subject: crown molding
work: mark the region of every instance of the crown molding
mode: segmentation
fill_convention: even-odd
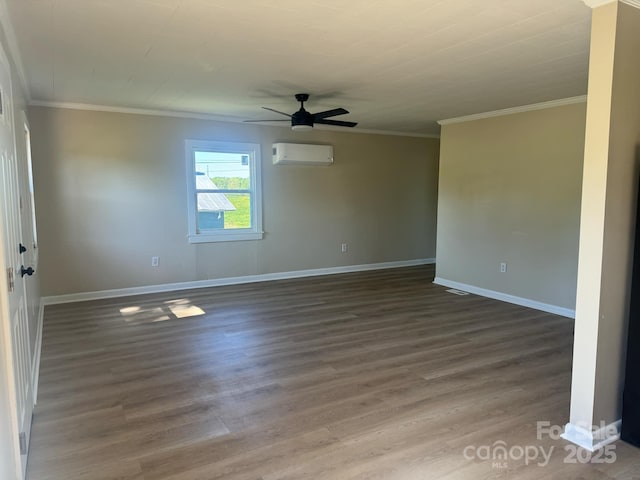
[[[421,133],[392,131],[371,129],[367,129],[347,130],[346,132],[344,128],[322,125],[318,127],[314,126],[314,129],[335,131],[345,133],[357,133],[377,135],[399,136],[408,137],[440,139],[440,134]]]
[[[29,104],[30,106],[54,108],[75,110],[130,114],[156,116],[183,118],[216,121],[231,123],[238,123],[242,122],[241,120],[223,116],[191,112],[175,111],[166,111],[162,110],[115,106],[92,104],[65,102],[57,102],[33,100]]]
[[[607,4],[614,2],[618,0],[583,0],[584,4],[593,9],[601,6]],[[640,0],[620,0],[621,2],[636,8],[640,9]]]
[[[18,72],[16,72],[21,84],[23,94],[25,97],[27,102],[31,102],[31,97],[27,79],[21,57],[16,36],[10,18],[8,6],[5,0],[0,0],[0,25],[5,35],[7,43],[8,54],[11,58]]]
[[[556,107],[586,102],[588,96],[584,95],[572,97],[533,104],[492,111],[452,118],[438,121],[438,124],[442,125],[446,125],[471,121],[519,113]]]
[[[103,105],[63,102],[54,102],[33,100],[29,102],[29,106],[103,112],[131,114],[181,118],[214,121],[229,123],[241,123],[246,125],[242,120],[235,117],[190,112],[124,107]],[[391,131],[368,129],[354,129],[346,130],[343,128],[324,125],[317,125],[313,129],[333,131],[343,133],[367,134],[440,139],[440,134]],[[289,125],[274,125],[267,121],[263,122],[253,122],[254,125],[259,125],[290,129]]]

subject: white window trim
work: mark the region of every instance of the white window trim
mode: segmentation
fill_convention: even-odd
[[[261,164],[260,145],[251,143],[240,143],[200,140],[185,140],[185,155],[187,164],[188,224],[188,239],[190,243],[201,243],[229,241],[259,240],[263,238],[262,219]],[[235,153],[241,153],[249,156],[249,164],[251,172],[250,186],[251,196],[251,222],[252,228],[224,230],[199,233],[197,229],[197,203],[195,179],[195,151],[209,151]]]

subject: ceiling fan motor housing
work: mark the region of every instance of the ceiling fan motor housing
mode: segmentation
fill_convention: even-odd
[[[313,127],[314,122],[313,121],[313,115],[309,112],[302,108],[294,113],[291,118],[291,126],[299,126],[303,125],[306,126]]]
[[[309,94],[305,93],[299,93],[295,95],[296,100],[300,102],[300,109],[291,115],[287,113],[267,107],[262,108],[290,118],[292,130],[309,130],[313,128],[314,124],[321,124],[345,127],[354,127],[358,124],[355,122],[328,119],[332,117],[349,113],[345,108],[337,108],[315,113],[311,113],[304,109],[304,104],[309,98]],[[260,122],[263,120],[245,120],[245,122]],[[278,121],[286,121],[284,120],[275,120]]]

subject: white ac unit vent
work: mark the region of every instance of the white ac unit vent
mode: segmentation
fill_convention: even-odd
[[[333,163],[333,147],[329,145],[295,144],[289,143],[273,143],[273,165],[280,165],[296,164],[301,165],[329,165]]]

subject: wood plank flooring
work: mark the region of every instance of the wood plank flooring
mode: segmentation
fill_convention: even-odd
[[[565,425],[569,411],[573,320],[471,295],[458,297],[433,284],[433,266],[418,267],[177,292],[46,307],[39,394],[35,413],[28,470],[28,480],[214,480],[291,480],[556,479],[640,479],[640,451],[619,441],[614,463],[569,463],[564,440],[536,439],[536,421]],[[481,447],[494,448],[497,441],[511,447],[554,448],[548,466],[516,458],[518,450],[505,461],[484,460]]]

